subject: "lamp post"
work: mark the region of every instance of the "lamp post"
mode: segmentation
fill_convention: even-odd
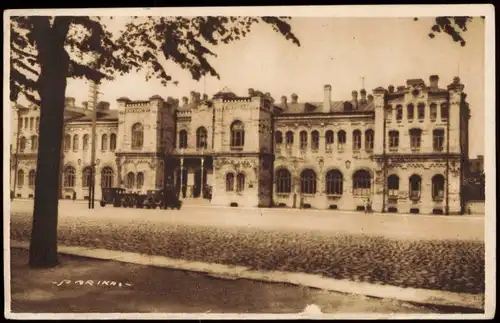
[[[94,209],[95,193],[95,169],[96,147],[96,122],[97,102],[99,91],[98,93],[99,83],[91,80],[89,83],[90,90],[89,92],[91,99],[89,102],[93,105],[92,114],[92,125],[91,148],[91,181],[89,189],[89,208]]]

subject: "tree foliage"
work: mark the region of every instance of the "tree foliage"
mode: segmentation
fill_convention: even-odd
[[[462,46],[466,46],[466,41],[462,33],[467,31],[467,25],[475,18],[468,16],[441,16],[435,18],[435,23],[431,27],[431,31],[428,35],[431,39],[435,38],[436,34],[443,32],[451,37],[453,41],[458,43]],[[481,19],[485,19],[482,16]],[[416,17],[415,20],[419,20]]]

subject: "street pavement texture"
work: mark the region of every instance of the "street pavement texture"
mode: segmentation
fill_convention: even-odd
[[[62,255],[59,257],[60,265],[50,269],[31,269],[27,264],[29,252],[25,249],[11,248],[11,312],[16,313],[212,313],[271,313],[278,314],[302,312],[307,306],[315,305],[324,313],[354,313],[425,314],[443,313],[443,309],[429,306],[422,306],[394,300],[373,298],[359,295],[352,295],[285,284],[268,283],[242,279],[234,280],[218,279],[199,273],[152,267],[113,261],[106,261]],[[80,285],[80,279],[85,285]],[[111,281],[116,283],[111,287]],[[87,281],[92,280],[91,286]]]
[[[177,211],[128,209],[107,207],[88,210],[86,204],[62,202],[60,206],[59,229],[59,243],[63,245],[89,247],[134,252],[180,259],[244,266],[257,270],[276,270],[317,274],[339,279],[397,286],[480,294],[484,293],[484,218],[424,216],[403,216],[332,212],[323,212],[270,209],[248,210],[244,209],[187,208]],[[11,240],[28,241],[31,229],[32,203],[16,200],[12,205],[11,228]]]

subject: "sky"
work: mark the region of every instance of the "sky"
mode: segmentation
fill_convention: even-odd
[[[322,101],[324,84],[332,85],[332,100],[350,100],[352,90],[361,90],[363,82],[369,94],[377,86],[404,85],[407,79],[421,78],[427,83],[430,75],[436,74],[440,76],[439,85],[443,89],[458,75],[464,85],[471,111],[470,128],[470,157],[484,154],[484,75],[484,50],[485,38],[484,21],[474,18],[463,35],[468,44],[464,47],[452,41],[451,37],[443,33],[432,39],[427,36],[433,23],[433,18],[420,18],[417,22],[410,18],[389,18],[297,17],[290,21],[293,31],[302,44],[298,47],[264,24],[256,25],[245,39],[213,48],[218,56],[209,60],[220,75],[220,80],[211,77],[198,81],[191,80],[190,73],[168,63],[168,71],[180,84],[164,86],[157,80],[146,81],[144,74],[132,73],[101,84],[99,100],[111,102],[111,108],[116,108],[116,99],[124,96],[134,100],[145,100],[156,94],[165,98],[169,96],[180,99],[193,90],[210,96],[226,86],[238,95],[246,95],[248,87],[270,93],[278,102],[283,94],[289,98],[292,93],[298,94],[300,101]],[[88,99],[88,86],[85,81],[69,79],[66,96],[76,98],[77,106]],[[111,32],[118,33],[123,28],[124,18],[117,17],[107,24]]]

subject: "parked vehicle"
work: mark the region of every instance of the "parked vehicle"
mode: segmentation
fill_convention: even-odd
[[[107,204],[113,204],[113,206],[117,207],[121,206],[121,203],[122,195],[125,194],[125,189],[119,188],[103,188],[102,191],[102,197],[100,203],[101,207],[103,207]]]
[[[153,209],[158,208],[167,209],[167,208],[180,210],[182,204],[175,189],[169,187],[161,190],[149,190],[144,194],[129,192],[122,188],[104,188],[102,192],[102,198],[99,204],[103,207],[107,204],[112,204],[116,207],[144,208]]]

